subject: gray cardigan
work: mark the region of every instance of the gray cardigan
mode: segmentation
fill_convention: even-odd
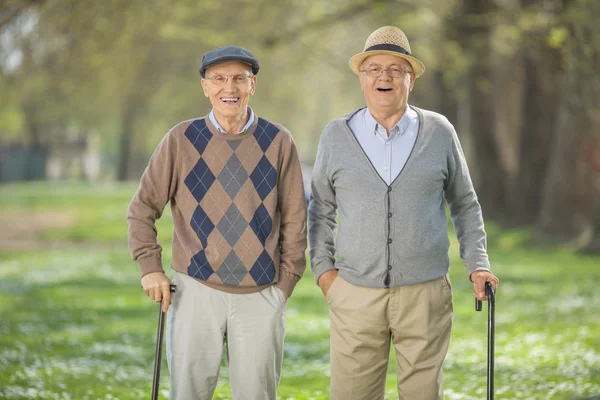
[[[449,269],[447,224],[444,202],[448,205],[460,245],[460,255],[466,265],[469,275],[476,270],[490,270],[486,249],[486,235],[480,206],[469,175],[467,164],[454,128],[445,117],[437,113],[413,107],[419,115],[420,125],[417,140],[405,166],[389,187],[377,173],[347,124],[354,112],[332,121],[325,129],[320,139],[312,180],[312,196],[309,206],[309,235],[311,266],[316,281],[326,271],[336,268],[345,280],[353,284],[366,287],[394,287],[421,283],[444,276]],[[336,218],[339,211],[339,227]]]

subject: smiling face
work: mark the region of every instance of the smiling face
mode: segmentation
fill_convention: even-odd
[[[376,54],[365,59],[361,65],[360,70],[364,71],[376,68],[380,70],[389,70],[375,76],[370,76],[363,72],[359,74],[360,85],[363,92],[366,104],[370,111],[377,114],[393,114],[405,109],[410,91],[413,89],[415,78],[410,63],[402,58],[387,54]],[[391,77],[389,71],[390,69],[394,69],[411,72],[403,74],[401,77]]]
[[[218,120],[240,120],[246,116],[247,109],[250,96],[254,94],[256,86],[256,76],[253,76],[249,65],[239,62],[225,62],[208,68],[205,75],[207,79],[202,79],[202,85],[205,96],[209,98],[216,116]],[[226,82],[219,85],[216,79],[208,79],[220,74],[228,76]],[[245,75],[252,78],[247,79],[245,83],[236,83],[235,76]]]

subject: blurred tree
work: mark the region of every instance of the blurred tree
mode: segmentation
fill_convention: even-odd
[[[590,0],[374,0],[338,0],[307,2],[295,0],[225,0],[218,2],[151,0],[85,2],[74,0],[0,0],[0,138],[14,138],[19,135],[30,144],[62,143],[67,136],[98,131],[112,173],[119,179],[137,179],[150,154],[166,131],[178,121],[205,115],[211,108],[201,92],[197,67],[202,53],[217,46],[237,44],[251,49],[261,61],[258,89],[250,104],[259,115],[282,123],[291,129],[304,161],[312,161],[322,129],[333,118],[365,105],[355,77],[347,67],[349,57],[361,50],[367,35],[381,25],[397,25],[408,33],[414,53],[424,61],[428,69],[411,95],[411,104],[440,111],[454,123],[463,142],[486,218],[522,226],[536,224],[539,233],[558,241],[579,237],[597,238],[599,194],[593,190],[588,147],[597,144],[598,114],[590,105],[598,104],[598,36],[593,21],[600,17],[599,2]]]
[[[592,184],[590,189],[591,193],[589,199],[591,206],[590,210],[591,212],[590,223],[591,221],[590,238],[586,242],[582,249],[583,252],[600,254],[600,136],[596,130],[596,132],[592,144],[588,150],[588,161],[591,166],[590,172]]]
[[[18,8],[4,27],[3,32],[6,46],[2,48],[3,63],[2,74],[7,84],[7,89],[10,94],[7,106],[17,110],[21,117],[21,123],[19,127],[22,134],[22,141],[33,147],[39,147],[48,142],[49,137],[59,131],[64,130],[68,108],[62,105],[69,89],[61,78],[63,71],[61,67],[60,54],[53,49],[57,46],[46,46],[46,40],[43,29],[35,29],[40,25],[38,12],[34,9],[27,11]],[[43,2],[30,2],[36,5]]]
[[[118,38],[119,55],[123,56],[125,63],[121,64],[121,99],[119,123],[119,159],[116,177],[119,181],[134,179],[139,176],[140,171],[134,171],[136,165],[140,164],[135,156],[136,140],[140,135],[136,135],[139,120],[147,116],[147,112],[153,95],[159,88],[163,81],[160,74],[169,62],[168,43],[160,36],[164,21],[169,21],[169,7],[167,3],[159,1],[155,1],[152,7],[143,6],[130,8],[125,16],[123,30]]]
[[[529,226],[537,221],[542,203],[542,187],[549,163],[550,151],[556,132],[555,126],[560,104],[559,97],[563,72],[563,55],[559,48],[560,44],[552,41],[553,32],[560,28],[557,24],[558,15],[555,2],[551,1],[540,2],[536,0],[522,0],[519,22],[520,30],[519,34],[522,46],[520,50],[525,75],[522,88],[523,98],[522,120],[520,132],[519,167],[515,186],[511,193],[510,221],[513,226]]]
[[[564,10],[561,14],[564,26],[565,40],[560,46],[563,50],[566,62],[566,74],[563,87],[558,98],[561,102],[556,123],[556,137],[551,150],[550,157],[553,161],[549,167],[543,190],[543,201],[538,227],[539,235],[544,241],[561,242],[577,240],[576,245],[584,245],[592,241],[598,241],[598,222],[600,218],[598,206],[593,201],[598,198],[597,192],[598,188],[593,181],[594,175],[590,161],[590,146],[594,143],[598,144],[598,132],[600,132],[600,115],[596,107],[600,102],[600,75],[597,70],[600,60],[600,26],[597,21],[597,17],[600,13],[600,3],[594,0],[563,0],[561,4]]]
[[[47,0],[0,0],[0,32],[6,26],[13,24],[15,20],[19,18],[23,14],[29,11],[34,7],[43,4]]]
[[[502,163],[495,135],[496,109],[496,93],[492,80],[494,67],[491,40],[496,15],[498,7],[493,0],[462,0],[463,14],[460,29],[461,40],[466,48],[470,63],[467,72],[466,80],[470,113],[469,124],[473,145],[472,156],[475,166],[472,172],[480,203],[484,212],[484,217],[502,221],[507,210],[507,198],[508,190],[507,173]]]

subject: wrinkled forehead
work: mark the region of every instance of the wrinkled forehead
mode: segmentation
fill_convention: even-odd
[[[361,65],[361,70],[371,65],[376,65],[385,67],[394,65],[410,69],[412,68],[410,63],[405,59],[401,57],[396,56],[389,54],[376,54],[366,58]]]
[[[221,74],[242,74],[246,73],[248,74],[252,74],[252,69],[250,65],[237,61],[231,61],[214,65],[206,69],[206,75]]]

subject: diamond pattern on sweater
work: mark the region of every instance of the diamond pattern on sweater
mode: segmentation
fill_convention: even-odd
[[[204,121],[195,121],[186,131],[186,136],[198,151],[200,157],[184,181],[198,205],[190,222],[204,249],[192,257],[188,272],[191,276],[202,280],[221,281],[224,285],[233,286],[248,285],[253,279],[259,286],[271,283],[275,276],[275,265],[273,259],[265,249],[265,245],[273,229],[273,220],[263,203],[273,191],[277,184],[278,174],[273,164],[277,151],[270,148],[280,129],[269,122],[259,118],[258,125],[253,134],[240,140],[213,138]]]
[[[215,176],[210,170],[202,158],[201,157],[189,174],[184,181],[184,182],[196,200],[199,202],[203,199],[206,194],[215,180]]]
[[[227,161],[233,153],[233,151],[226,141],[222,140],[211,140],[208,144],[202,156],[208,167],[216,176],[222,170]]]
[[[208,238],[214,228],[214,225],[210,219],[201,207],[197,207],[194,213],[190,222],[191,225],[201,242],[203,247],[207,247]]]
[[[259,118],[258,125],[254,133],[256,140],[261,148],[263,152],[266,152],[277,135],[279,131],[279,129],[268,121],[261,118]]]
[[[240,283],[248,273],[248,271],[244,266],[240,259],[233,249],[228,255],[221,266],[217,269],[216,274],[221,278],[222,282],[226,285],[235,286],[239,286]]]
[[[243,217],[236,205],[232,203],[217,225],[217,228],[221,234],[229,244],[232,248],[238,240],[239,240],[248,224]]]
[[[272,259],[266,250],[263,251],[256,261],[254,265],[249,272],[252,277],[255,281],[257,285],[264,285],[268,284],[272,282],[275,276],[275,268],[274,263]]]
[[[212,139],[212,134],[207,127],[205,120],[195,120],[186,130],[185,135],[199,152],[202,155],[208,143]]]
[[[264,246],[260,242],[256,236],[256,235],[249,225],[245,230],[240,239],[233,248],[236,253],[242,261],[242,262],[247,269],[250,269],[254,264],[264,249]]]
[[[250,178],[255,186],[256,190],[260,197],[262,201],[270,194],[274,188],[277,182],[277,174],[274,168],[268,160],[266,156],[263,156],[252,173],[250,174]]]
[[[245,220],[249,223],[253,218],[257,208],[257,205],[261,205],[261,200],[256,192],[253,184],[250,179],[247,179],[237,196],[232,200],[238,207]]]
[[[235,197],[248,177],[248,175],[242,165],[235,153],[233,153],[219,174],[217,178],[232,200]]]
[[[227,142],[231,149],[235,151],[239,146],[242,142],[243,141],[237,140],[228,140]]]
[[[204,210],[214,224],[217,224],[231,205],[232,201],[221,185],[218,180],[215,180],[206,196],[199,202],[199,206]]]
[[[267,238],[270,234],[272,230],[272,220],[266,209],[262,203],[257,209],[252,219],[249,224],[252,229],[264,247]]]
[[[203,250],[202,250],[195,254],[192,258],[191,263],[187,270],[189,276],[203,280],[207,280],[214,272],[209,263]]]
[[[240,158],[241,163],[248,174],[251,174],[254,170],[256,166],[264,154],[258,143],[254,137],[252,137],[244,141],[243,145],[235,152],[238,154],[244,153],[244,156]]]

